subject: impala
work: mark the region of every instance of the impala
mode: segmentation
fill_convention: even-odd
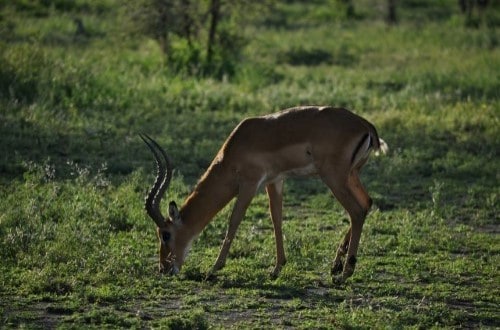
[[[276,245],[276,263],[271,275],[277,277],[286,261],[283,244],[282,221],[283,183],[286,176],[299,176],[318,175],[350,215],[350,227],[338,247],[331,271],[334,281],[342,282],[354,273],[357,252],[364,220],[372,204],[371,199],[360,182],[359,172],[367,160],[371,150],[387,152],[387,144],[379,138],[375,127],[366,120],[343,108],[307,106],[292,108],[270,115],[245,119],[233,130],[192,192],[179,210],[175,202],[170,202],[168,219],[160,212],[160,202],[171,181],[173,168],[169,155],[152,139],[146,135],[140,136],[151,150],[157,163],[157,177],[145,200],[145,209],[156,225],[159,242],[159,269],[161,273],[176,274],[180,271],[188,253],[192,242],[222,208],[236,197],[227,232],[217,259],[208,276],[213,275],[225,265],[227,255],[238,228],[252,199],[261,187],[265,187],[269,200],[270,213],[273,225]]]

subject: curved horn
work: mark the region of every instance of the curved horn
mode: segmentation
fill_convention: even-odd
[[[165,226],[165,218],[162,214],[160,208],[160,203],[163,196],[171,181],[173,169],[171,162],[167,154],[159,144],[146,134],[140,134],[141,139],[142,139],[153,153],[157,166],[157,175],[154,183],[145,200],[145,208],[148,214],[159,228]],[[160,157],[159,150],[162,157]]]

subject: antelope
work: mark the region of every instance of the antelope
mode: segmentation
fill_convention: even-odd
[[[292,108],[273,114],[245,119],[239,123],[229,136],[191,193],[179,209],[174,201],[169,203],[168,218],[163,215],[160,209],[160,202],[172,179],[173,169],[171,159],[155,140],[145,134],[140,135],[153,154],[157,164],[157,176],[145,200],[146,212],[156,224],[159,243],[159,272],[174,275],[179,273],[194,240],[224,206],[236,198],[229,221],[229,225],[218,256],[206,278],[211,277],[224,266],[232,241],[250,203],[261,187],[265,187],[269,200],[270,214],[274,229],[276,249],[276,262],[271,274],[273,278],[277,277],[286,261],[283,243],[282,219],[283,188],[285,176],[319,176],[350,216],[350,227],[338,246],[331,270],[333,281],[341,283],[353,274],[357,261],[356,256],[364,221],[372,204],[372,200],[360,182],[359,174],[371,151],[386,153],[388,149],[387,144],[379,138],[375,127],[363,118],[343,108],[306,106]]]

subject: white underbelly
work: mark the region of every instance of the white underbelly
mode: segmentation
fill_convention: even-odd
[[[303,167],[296,168],[282,172],[282,175],[287,176],[308,176],[317,174],[316,166],[312,163],[309,164]]]
[[[261,186],[262,184],[266,185],[271,183],[278,182],[283,180],[287,177],[299,177],[317,175],[317,170],[313,163],[311,163],[303,167],[295,168],[280,172],[276,173],[266,173],[265,177],[261,181]]]

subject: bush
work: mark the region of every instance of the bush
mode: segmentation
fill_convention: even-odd
[[[13,45],[0,44],[0,99],[18,102],[30,103],[38,97],[39,87],[40,81],[44,79],[49,62],[46,54],[41,48],[30,45]]]

